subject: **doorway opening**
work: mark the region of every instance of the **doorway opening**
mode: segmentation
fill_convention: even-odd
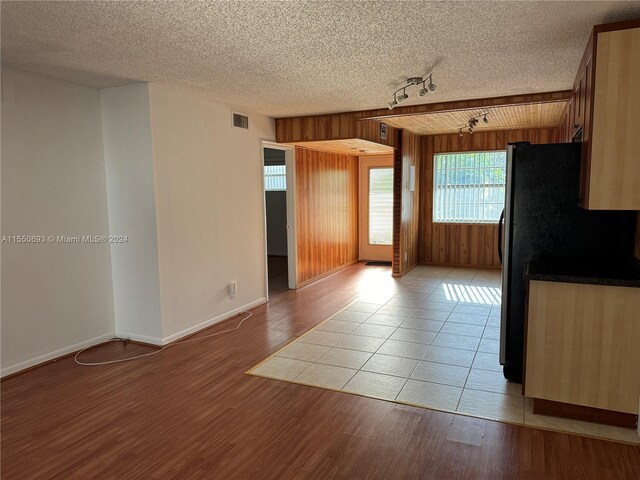
[[[365,260],[371,262],[367,264],[390,266],[393,254],[393,155],[381,155],[383,156],[360,157],[360,260]]]
[[[266,268],[267,299],[295,288],[295,239],[293,225],[294,168],[293,149],[263,142],[263,173]]]

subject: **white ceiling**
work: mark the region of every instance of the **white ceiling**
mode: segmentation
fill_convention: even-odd
[[[245,111],[277,116],[288,116],[385,107],[393,92],[408,76],[423,75],[432,69],[438,90],[425,101],[435,102],[569,89],[593,24],[640,17],[640,2],[543,2],[317,1],[291,1],[285,2],[227,1],[117,2],[2,2],[2,61],[19,68],[98,87],[146,81],[192,90]],[[413,89],[407,104],[424,102]]]

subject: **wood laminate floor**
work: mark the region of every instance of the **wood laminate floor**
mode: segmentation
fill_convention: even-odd
[[[387,268],[356,265],[298,291],[285,291],[265,306],[254,309],[254,316],[235,332],[184,345],[174,347],[146,359],[102,367],[80,367],[69,357],[2,381],[2,431],[1,474],[3,479],[373,479],[634,479],[640,477],[640,447],[417,408],[364,397],[245,375],[246,370],[359,297],[375,296],[398,287]],[[82,359],[101,360],[148,351],[148,347],[110,343],[85,354]],[[238,320],[231,320],[201,332],[202,336],[234,325]]]

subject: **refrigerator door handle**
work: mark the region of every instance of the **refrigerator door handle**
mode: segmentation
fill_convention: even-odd
[[[502,246],[503,242],[503,226],[505,210],[503,209],[500,215],[498,226],[498,231],[497,248],[499,260],[501,265],[503,264],[503,250]]]

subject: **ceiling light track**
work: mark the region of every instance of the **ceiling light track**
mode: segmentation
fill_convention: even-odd
[[[467,124],[463,126],[461,126],[458,130],[459,135],[461,136],[465,133],[473,134],[474,129],[475,129],[480,121],[481,117],[484,124],[489,124],[489,120],[487,117],[491,112],[484,112],[470,118]]]
[[[423,87],[418,92],[419,97],[423,97],[429,93],[435,92],[436,86],[432,80],[432,74],[430,74],[426,77],[412,77],[407,79],[407,83],[394,92],[392,101],[388,103],[388,108],[391,110],[397,106],[400,103],[409,97],[406,91],[409,87],[420,85]]]

